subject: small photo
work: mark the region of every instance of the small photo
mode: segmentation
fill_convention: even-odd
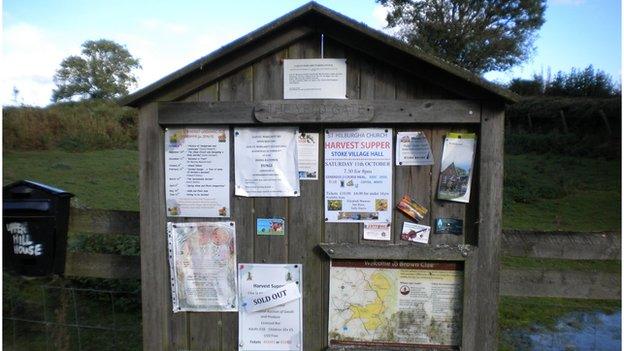
[[[379,213],[377,212],[339,212],[338,215],[338,220],[367,220],[371,221],[378,220],[379,218]]]
[[[463,221],[458,219],[452,218],[436,218],[435,223],[435,234],[444,234],[463,235]]]
[[[342,210],[342,200],[327,200],[327,207],[329,211],[338,211]]]
[[[386,211],[388,208],[388,203],[387,199],[376,199],[375,202],[375,210],[378,211]]]
[[[401,200],[397,205],[397,208],[409,217],[417,221],[423,220],[428,211],[425,207],[412,200],[410,196],[404,195]]]
[[[257,235],[281,235],[281,236],[285,235],[285,220],[282,218],[257,218]]]

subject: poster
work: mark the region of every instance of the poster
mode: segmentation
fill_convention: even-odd
[[[363,222],[368,221],[391,222],[392,214],[392,130],[387,128],[372,128],[368,129],[326,129],[325,140],[325,216],[327,222]]]
[[[173,217],[230,217],[230,157],[229,128],[172,128],[165,131],[165,170],[166,204],[167,215]]]
[[[449,133],[445,139],[441,164],[441,171],[439,177],[439,182],[437,195],[439,200],[446,200],[467,203],[469,202],[474,158],[476,143],[476,134]]]
[[[249,197],[299,197],[299,179],[297,161],[297,128],[282,127],[280,128],[236,128],[234,133],[235,145],[235,195]]]
[[[356,260],[332,260],[330,270],[329,313],[329,347],[353,346],[386,347],[413,347],[458,350],[461,343],[462,310],[463,298],[463,264],[456,262],[424,261],[378,261]]]
[[[407,166],[432,165],[434,161],[430,146],[425,134],[419,131],[415,131],[413,132],[397,132],[396,147],[396,165],[403,166]]]
[[[285,59],[283,63],[284,69],[284,99],[346,99],[346,59]]]
[[[365,222],[363,232],[363,239],[368,240],[388,241],[391,240],[392,233],[391,228],[391,223],[385,222]]]
[[[302,337],[303,333],[302,322],[302,282],[301,277],[302,268],[301,264],[250,264],[242,263],[238,265],[239,295],[242,307],[239,313],[239,350],[252,351],[268,350],[272,351],[289,350],[303,350]]]
[[[173,312],[190,311],[206,312],[213,311],[238,311],[236,276],[236,251],[235,226],[234,222],[199,222],[177,223],[168,222],[167,225],[173,308]]]
[[[431,231],[431,227],[419,224],[408,222],[404,222],[401,234],[401,240],[410,241],[418,243],[428,244]]]
[[[300,180],[318,180],[319,137],[319,133],[298,133],[297,140],[298,163],[299,177]]]

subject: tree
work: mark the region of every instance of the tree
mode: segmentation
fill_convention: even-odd
[[[611,76],[602,70],[594,70],[593,66],[591,65],[583,69],[572,68],[569,74],[559,70],[551,80],[550,71],[546,78],[540,74],[534,74],[533,79],[526,79],[516,78],[511,80],[508,86],[509,89],[523,96],[541,96],[564,97],[611,97],[621,95],[619,84],[613,81]]]
[[[138,82],[132,70],[141,68],[139,60],[133,57],[125,47],[111,40],[102,39],[94,41],[89,40],[83,43],[80,57],[73,55],[65,58],[54,76],[54,81],[57,86],[53,91],[52,101],[56,102],[64,100],[70,100],[75,97],[98,99],[111,99],[128,94],[128,89]]]
[[[387,21],[389,28],[396,28],[398,36],[407,43],[479,74],[490,71],[503,71],[528,59],[534,50],[533,44],[537,30],[544,24],[545,0],[375,0],[388,9]]]

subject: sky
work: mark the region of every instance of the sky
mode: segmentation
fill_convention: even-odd
[[[4,0],[2,20],[2,79],[0,83],[0,98],[3,105],[20,104],[42,106],[49,104],[54,85],[53,76],[64,57],[80,54],[80,45],[87,40],[110,39],[126,46],[131,54],[140,59],[142,70],[137,72],[138,84],[132,91],[147,85],[306,3],[302,0],[241,1],[139,0]],[[568,72],[573,67],[584,68],[591,64],[609,74],[617,81],[621,81],[621,4],[619,0],[548,0],[545,23],[539,32],[535,43],[536,49],[531,60],[506,72],[490,72],[485,74],[486,79],[504,83],[515,77],[529,78],[536,74],[561,71]],[[376,29],[385,30],[385,9],[372,0],[320,0],[319,3]]]

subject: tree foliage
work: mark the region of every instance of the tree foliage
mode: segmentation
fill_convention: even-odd
[[[427,52],[440,57],[476,73],[482,73],[495,70],[502,71],[524,61],[531,55],[536,32],[544,22],[546,0],[375,0],[388,9],[387,21],[389,28],[396,28],[401,39]]]
[[[94,41],[89,40],[83,43],[80,57],[73,55],[65,58],[54,76],[54,81],[57,86],[53,91],[52,101],[56,102],[64,100],[70,100],[75,97],[97,99],[111,99],[128,94],[128,89],[137,82],[133,70],[141,68],[139,60],[133,57],[125,47],[111,40],[102,39]]]
[[[523,79],[517,78],[512,80],[509,84],[509,89],[523,96],[541,96],[564,97],[613,97],[621,94],[619,85],[612,80],[611,76],[601,70],[596,70],[590,65],[583,69],[578,69],[574,68],[568,73],[561,71],[557,72],[552,79],[549,74],[545,77],[542,75],[535,74],[532,79]]]

